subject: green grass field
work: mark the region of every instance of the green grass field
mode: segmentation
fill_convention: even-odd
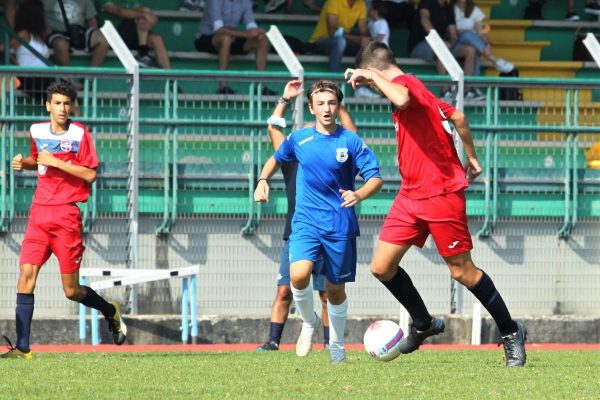
[[[422,399],[600,399],[600,351],[529,351],[527,366],[521,369],[504,368],[503,351],[420,351],[385,364],[371,359],[363,351],[350,351],[346,365],[330,366],[327,351],[316,351],[302,360],[290,351],[263,353],[243,352],[131,353],[38,353],[33,360],[3,360],[1,364],[0,399],[172,399],[176,398],[243,399]]]

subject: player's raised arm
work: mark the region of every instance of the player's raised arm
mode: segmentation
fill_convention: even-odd
[[[339,108],[339,112],[338,116],[340,121],[341,126],[345,129],[349,130],[353,132],[358,133],[358,129],[349,113],[344,106],[340,103]]]
[[[379,70],[372,67],[365,69],[353,69],[349,68],[345,71],[344,76],[347,82],[351,84],[354,89],[361,85],[368,85],[373,89],[386,97],[399,109],[406,109],[410,102],[410,97],[408,89],[404,86],[393,82],[389,79]]]
[[[301,80],[292,80],[287,83],[284,89],[283,95],[280,97],[271,117],[267,120],[269,137],[270,137],[272,145],[276,152],[285,139],[285,136],[281,128],[285,128],[286,126],[284,116],[288,107],[291,103],[292,99],[302,94],[304,91]]]

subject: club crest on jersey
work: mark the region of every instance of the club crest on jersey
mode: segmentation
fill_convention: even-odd
[[[337,148],[336,151],[336,160],[341,163],[345,162],[348,158],[348,148]]]
[[[62,152],[68,152],[72,151],[72,141],[67,139],[61,139],[60,144],[60,148]]]

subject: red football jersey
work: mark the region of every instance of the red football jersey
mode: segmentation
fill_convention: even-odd
[[[408,88],[411,102],[406,110],[395,109],[392,114],[396,133],[398,148],[398,162],[399,170],[402,180],[400,192],[407,197],[415,199],[422,199],[456,191],[468,186],[465,173],[455,148],[448,119],[456,110],[453,106],[440,100],[429,91],[422,82],[412,75],[401,75],[393,79],[394,83],[400,84]]]
[[[38,153],[45,149],[56,157],[68,163],[79,165],[94,169],[98,167],[98,157],[90,133],[84,125],[76,122],[70,122],[67,133],[56,134],[52,131],[50,122],[32,124],[30,129],[31,147],[30,156],[37,160]],[[85,181],[56,168],[38,165],[38,183],[33,200],[33,204],[48,205],[56,205],[87,201],[90,193],[89,184]]]

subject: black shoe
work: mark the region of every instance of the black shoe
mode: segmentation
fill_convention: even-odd
[[[109,330],[113,336],[113,340],[116,345],[122,345],[126,341],[127,331],[127,327],[123,320],[118,303],[114,301],[108,302],[113,305],[115,309],[115,314],[111,317],[107,319]]]
[[[576,13],[572,12],[568,12],[565,17],[565,20],[568,21],[580,21],[580,18]]]
[[[281,9],[285,6],[286,6],[287,0],[269,0],[265,7],[265,12],[269,13],[273,13]]]
[[[142,68],[161,68],[161,67],[157,60],[153,57],[148,54],[139,57],[137,60],[139,64]]]
[[[600,4],[597,3],[599,2],[593,1],[586,3],[584,10],[587,14],[588,13],[596,15],[600,15]]]
[[[440,334],[440,333],[444,332],[445,327],[445,323],[442,319],[432,318],[431,325],[427,330],[422,331],[418,331],[416,327],[411,324],[410,329],[410,333],[408,336],[401,340],[399,347],[401,353],[406,354],[410,353],[418,349],[425,339],[431,336]]]
[[[516,322],[518,329],[515,333],[502,337],[506,361],[506,367],[523,367],[526,362],[525,342],[527,337],[527,332],[525,327],[522,323]]]
[[[256,350],[257,351],[277,351],[279,350],[279,346],[276,342],[272,341],[268,341],[263,344],[263,345],[258,347]]]
[[[216,94],[228,95],[232,95],[237,93],[236,91],[227,86],[225,86],[217,90]]]

